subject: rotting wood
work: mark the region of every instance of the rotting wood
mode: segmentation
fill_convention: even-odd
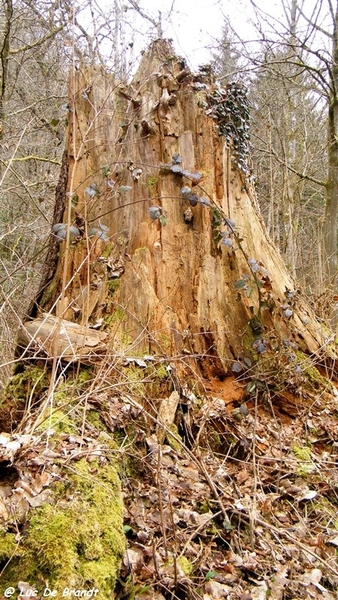
[[[107,334],[54,316],[49,314],[44,314],[40,317],[28,322],[24,323],[20,330],[18,340],[18,345],[26,351],[29,355],[33,354],[35,358],[44,357],[42,358],[52,359],[55,353],[58,358],[67,362],[78,361],[91,364],[97,359],[101,359],[106,351],[106,346],[104,342],[107,338]]]

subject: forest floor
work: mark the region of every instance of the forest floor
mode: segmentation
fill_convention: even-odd
[[[270,392],[264,380],[255,385],[231,377],[224,380],[203,381],[205,396],[201,399],[184,389],[175,415],[176,435],[159,438],[158,424],[142,409],[131,402],[128,409],[118,398],[111,405],[108,423],[129,430],[131,413],[134,420],[135,443],[124,448],[126,469],[123,475],[125,518],[128,546],[121,578],[120,598],[126,598],[132,588],[136,598],[161,600],[165,598],[196,599],[227,598],[233,600],[299,600],[305,598],[336,599],[338,586],[338,395],[335,388],[309,395],[298,382],[296,393],[281,389]],[[175,413],[175,397],[172,395],[173,411],[168,398],[165,411],[157,407],[160,420],[165,423],[164,413]]]
[[[29,452],[26,456],[20,483],[15,488],[24,490],[30,506],[39,506],[48,500],[48,487],[55,474],[55,463],[76,461],[85,456],[106,457],[104,436],[114,437],[116,445],[116,461],[120,470],[125,510],[124,524],[127,546],[116,592],[116,599],[164,600],[173,599],[285,600],[318,599],[336,600],[338,585],[338,394],[327,378],[329,388],[323,389],[323,377],[317,391],[302,387],[301,378],[285,387],[269,385],[269,377],[258,380],[231,376],[223,380],[199,380],[199,391],[181,385],[179,395],[175,389],[174,367],[167,361],[158,365],[138,359],[128,359],[124,375],[130,386],[121,384],[122,367],[118,367],[119,385],[111,385],[101,372],[100,384],[90,384],[85,393],[86,421],[76,435],[65,432],[48,451],[41,437],[31,439]],[[151,393],[146,395],[144,381],[151,382]],[[44,468],[38,482],[36,469]]]

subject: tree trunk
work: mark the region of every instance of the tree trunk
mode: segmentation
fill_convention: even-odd
[[[236,165],[236,156],[219,133],[215,120],[207,113],[208,93],[204,91],[205,80],[181,76],[182,66],[170,47],[156,42],[144,58],[128,90],[116,85],[113,77],[101,71],[79,70],[71,84],[72,93],[67,142],[69,171],[66,196],[67,200],[64,223],[68,224],[66,241],[61,243],[57,270],[41,301],[41,308],[69,321],[91,326],[103,322],[106,327],[111,316],[115,319],[114,349],[126,351],[131,344],[134,353],[165,353],[172,356],[192,355],[206,375],[224,377],[230,373],[233,361],[252,353],[256,338],[263,338],[268,349],[271,345],[269,339],[271,332],[281,340],[292,337],[304,351],[315,353],[324,342],[321,329],[302,299],[294,291],[294,285],[277,251],[267,236],[255,202],[254,191],[247,178]],[[78,227],[79,236],[69,234],[69,224]],[[196,197],[190,196],[181,188],[189,188]],[[251,327],[258,319],[259,327]]]
[[[337,269],[338,265],[337,250],[338,195],[338,144],[337,140],[338,132],[338,101],[337,97],[338,81],[338,9],[336,9],[332,38],[332,65],[330,73],[330,86],[331,92],[329,100],[328,115],[328,174],[326,188],[326,201],[324,227],[324,242],[326,266],[327,283],[328,287],[336,293],[337,289]],[[332,316],[332,322],[336,326],[338,317],[336,309]]]

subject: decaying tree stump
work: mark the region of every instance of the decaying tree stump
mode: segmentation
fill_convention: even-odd
[[[80,68],[71,80],[69,122],[66,146],[68,155],[68,177],[63,235],[56,272],[41,300],[41,308],[65,319],[84,325],[102,323],[107,332],[114,321],[114,336],[133,343],[133,351],[196,357],[203,374],[223,377],[230,373],[234,362],[250,355],[276,349],[282,343],[296,343],[306,353],[317,353],[328,344],[321,327],[295,287],[277,251],[268,238],[256,205],[255,195],[245,163],[240,121],[231,115],[231,106],[241,102],[240,94],[230,86],[226,95],[217,92],[207,73],[192,76],[167,42],[159,41],[145,54],[129,88],[117,85],[113,78],[99,69]]]

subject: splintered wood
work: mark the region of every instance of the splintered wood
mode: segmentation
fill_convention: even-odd
[[[55,356],[67,362],[78,360],[84,363],[90,364],[97,359],[102,359],[102,355],[106,353],[106,346],[104,341],[108,335],[103,332],[94,330],[48,314],[43,314],[42,316],[29,322],[24,323],[20,330],[18,342],[20,347],[25,348],[27,353],[37,358],[42,357],[51,359]]]

